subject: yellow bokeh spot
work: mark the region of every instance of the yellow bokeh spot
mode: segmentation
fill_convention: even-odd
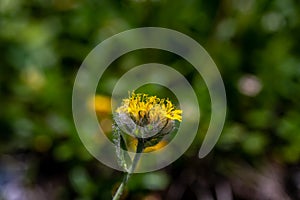
[[[21,79],[25,82],[26,86],[35,91],[39,91],[40,90],[44,87],[45,83],[45,78],[42,73],[33,67],[28,67],[30,68],[26,68],[21,74]]]
[[[89,102],[88,103],[88,107],[93,110],[94,110],[98,113],[105,114],[111,113],[111,98],[110,98],[106,96],[101,95],[97,95],[95,96],[90,98]]]
[[[165,140],[163,140],[161,141],[155,145],[153,146],[146,147],[143,151],[143,153],[147,153],[159,150],[160,149],[167,145],[169,143]],[[137,139],[133,139],[129,142],[129,146],[127,147],[129,151],[136,152],[137,145],[138,141]]]
[[[143,152],[146,153],[153,152],[151,151],[156,151],[162,148],[168,144],[167,141],[163,140],[161,141],[157,144],[156,145],[145,148]]]

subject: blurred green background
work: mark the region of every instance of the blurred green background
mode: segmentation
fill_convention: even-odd
[[[111,198],[113,188],[122,180],[122,173],[111,169],[100,163],[88,153],[79,139],[73,123],[71,104],[72,87],[77,71],[86,55],[100,42],[117,33],[133,28],[147,26],[157,26],[177,30],[193,38],[207,50],[218,66],[225,84],[228,102],[228,111],[224,130],[214,150],[205,159],[198,159],[197,154],[210,119],[210,101],[207,89],[200,76],[184,61],[178,57],[166,52],[154,50],[144,50],[133,52],[117,60],[108,70],[99,90],[99,115],[108,133],[111,126],[111,117],[107,102],[113,85],[117,79],[131,67],[148,62],[164,63],[175,67],[190,81],[197,93],[201,108],[201,122],[198,135],[193,144],[183,156],[171,165],[157,172],[134,175],[129,182],[128,191],[124,198],[129,199],[159,200],[164,199],[220,199],[224,200],[237,199],[300,199],[300,33],[300,9],[299,2],[295,0],[262,0],[186,1],[150,0],[87,0],[0,0],[0,176],[0,199],[10,200],[37,199],[71,199],[82,200]]]

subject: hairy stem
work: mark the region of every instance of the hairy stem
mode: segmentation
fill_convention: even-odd
[[[144,143],[142,139],[138,139],[137,149],[131,166],[127,173],[125,175],[121,184],[117,190],[113,198],[113,200],[119,200],[130,177],[134,171],[141,156],[141,154],[144,148]]]

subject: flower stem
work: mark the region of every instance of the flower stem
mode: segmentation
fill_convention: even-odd
[[[113,200],[119,200],[124,190],[125,186],[127,183],[130,177],[134,171],[141,156],[141,154],[144,148],[144,143],[142,139],[138,139],[137,149],[131,166],[127,173],[125,175],[121,184],[115,194],[113,198]]]

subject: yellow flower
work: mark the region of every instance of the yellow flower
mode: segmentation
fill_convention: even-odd
[[[122,105],[115,111],[118,113],[125,113],[129,115],[137,124],[141,126],[161,121],[166,123],[170,120],[175,120],[182,121],[182,110],[176,109],[170,100],[166,99],[161,99],[155,96],[149,96],[146,94],[136,94],[133,92],[129,98],[124,99]]]
[[[169,99],[161,99],[155,96],[150,96],[140,93],[136,94],[133,92],[128,98],[124,99],[121,106],[117,108],[113,118],[114,120],[113,128],[114,142],[116,146],[116,151],[120,166],[127,168],[126,160],[125,156],[120,149],[125,148],[124,150],[134,150],[138,153],[145,152],[145,153],[154,151],[163,148],[168,142],[163,140],[164,136],[171,133],[175,127],[175,120],[182,122],[182,110],[176,108]]]

